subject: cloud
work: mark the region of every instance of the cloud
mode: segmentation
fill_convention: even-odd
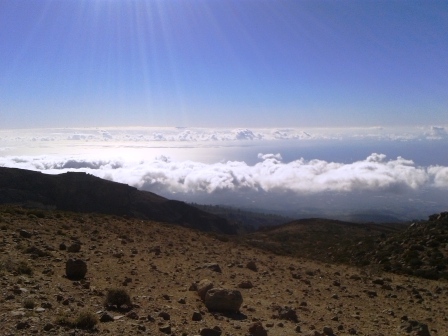
[[[263,135],[259,134],[254,134],[253,131],[252,131],[248,129],[238,129],[233,131],[236,140],[247,140],[262,139],[263,137]]]
[[[399,157],[392,160],[386,160],[386,155],[374,153],[363,160],[350,163],[329,162],[322,160],[308,160],[301,159],[284,163],[280,154],[258,154],[261,161],[253,165],[238,161],[232,161],[209,164],[191,161],[173,161],[163,155],[151,160],[132,162],[119,159],[101,160],[84,158],[40,156],[36,157],[0,157],[0,166],[14,167],[41,171],[54,174],[66,171],[84,171],[100,177],[132,185],[142,189],[167,193],[181,193],[185,194],[204,193],[210,194],[227,192],[236,193],[251,191],[268,193],[288,192],[304,194],[327,192],[376,191],[396,193],[427,187],[448,188],[448,167],[439,166],[423,167],[416,166],[413,161]]]
[[[448,137],[448,134],[445,128],[444,127],[432,126],[429,132],[426,133],[427,138],[430,139],[443,139]]]
[[[2,142],[18,141],[22,142],[42,140],[61,141],[69,140],[107,142],[113,141],[120,142],[162,141],[167,142],[197,142],[256,141],[282,141],[347,140],[360,141],[364,140],[373,141],[425,141],[444,140],[448,139],[448,125],[435,125],[423,127],[377,127],[355,128],[236,128],[196,128],[152,127],[130,128],[123,127],[98,129],[99,128],[59,129],[6,130],[0,130],[0,137]]]
[[[433,182],[436,187],[444,188],[448,187],[448,167],[438,166],[432,166],[434,167],[429,167],[428,170],[429,174],[433,177]]]
[[[264,159],[262,160],[271,159],[275,159],[281,161],[282,159],[282,158],[281,154],[277,153],[278,154],[265,154],[259,153],[258,156],[259,159]]]

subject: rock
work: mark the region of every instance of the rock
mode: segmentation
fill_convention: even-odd
[[[203,336],[220,336],[222,333],[221,329],[219,327],[215,327],[213,328],[202,328],[200,331],[200,335]]]
[[[367,291],[366,293],[369,297],[370,298],[376,297],[377,296],[377,292],[375,291]]]
[[[81,244],[78,242],[73,242],[69,247],[68,245],[67,251],[70,252],[76,253],[80,251],[81,247]]]
[[[131,319],[138,320],[139,318],[138,314],[134,311],[131,311],[129,312],[125,315],[126,317]]]
[[[165,320],[170,320],[170,314],[164,311],[163,311],[159,313],[158,316],[159,317],[163,318]]]
[[[186,302],[185,298],[179,298],[179,300],[177,302],[181,304],[186,304]]]
[[[195,312],[197,311],[193,312],[192,319],[192,321],[201,321],[202,319],[202,314],[199,312]]]
[[[246,268],[247,268],[253,271],[257,272],[258,270],[258,269],[255,262],[254,261],[250,261],[246,264]]]
[[[49,331],[53,329],[54,327],[55,326],[51,323],[46,323],[43,328],[44,331]]]
[[[290,307],[286,306],[282,308],[281,308],[278,310],[279,318],[287,320],[290,320],[297,323],[298,321],[298,317],[295,310]]]
[[[351,327],[348,331],[349,334],[352,335],[357,335],[357,333],[356,329],[352,328]]]
[[[373,284],[384,285],[384,279],[381,278],[377,278],[373,280],[372,281]]]
[[[32,237],[32,233],[29,232],[25,230],[21,229],[20,231],[19,229],[19,233],[21,237],[26,238],[30,238]]]
[[[49,302],[45,301],[46,302],[42,302],[40,305],[41,307],[46,309],[50,309],[54,306]]]
[[[171,326],[169,325],[164,325],[160,327],[159,326],[159,331],[166,334],[171,334]]]
[[[296,325],[294,329],[294,331],[298,332],[299,334],[301,332],[301,328],[300,325]]]
[[[202,300],[204,300],[207,292],[208,290],[212,289],[214,285],[213,284],[210,280],[206,279],[202,279],[197,285],[197,290],[198,294]]]
[[[30,328],[30,324],[26,321],[20,321],[16,324],[16,328],[19,330],[26,329]]]
[[[71,258],[67,260],[66,265],[66,274],[69,279],[74,280],[78,280],[84,278],[84,277],[87,272],[87,264],[81,259],[73,258]]]
[[[248,289],[253,288],[253,285],[250,280],[245,280],[241,282],[238,285],[238,287],[244,289]]]
[[[59,250],[66,250],[67,248],[68,247],[64,244],[66,243],[60,243],[59,246]]]
[[[430,333],[427,325],[426,324],[415,320],[411,320],[405,321],[402,320],[402,325],[401,323],[400,329],[406,331],[407,333],[411,333],[412,331],[412,335],[419,336],[430,336]]]
[[[100,317],[100,322],[110,322],[114,321],[114,316],[107,312],[104,312]]]
[[[350,279],[359,281],[360,279],[361,281],[361,277],[357,274],[354,274],[350,276]]]
[[[192,283],[189,288],[188,291],[197,291],[197,285],[196,283]]]
[[[258,321],[250,325],[249,329],[249,333],[253,336],[267,336],[267,332],[265,328],[263,327],[262,323]]]
[[[218,263],[207,263],[203,265],[202,268],[207,268],[213,271],[217,272],[222,273],[222,271]]]
[[[243,298],[240,291],[236,290],[225,289],[219,288],[212,288],[206,292],[205,299],[205,304],[207,308],[211,311],[239,311],[240,308],[243,302]]]
[[[325,335],[333,335],[334,333],[333,334],[333,330],[332,328],[328,326],[324,326],[323,329],[324,336]]]

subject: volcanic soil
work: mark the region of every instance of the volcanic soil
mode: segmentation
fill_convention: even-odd
[[[237,241],[230,236],[203,232],[175,225],[111,215],[77,213],[57,211],[29,210],[18,207],[2,206],[0,210],[0,315],[1,335],[28,335],[32,334],[71,335],[280,335],[448,335],[448,284],[446,280],[430,280],[384,272],[375,267],[363,268],[324,263],[303,258],[280,256]],[[241,291],[243,302],[238,311],[209,311],[195,289],[202,279],[208,279],[214,287]],[[66,277],[66,262],[71,258],[83,259],[87,266],[87,272],[83,278],[74,280]],[[130,302],[122,306],[105,303],[111,288],[129,294]]]

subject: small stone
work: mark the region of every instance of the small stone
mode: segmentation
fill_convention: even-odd
[[[29,232],[23,229],[22,228],[19,232],[20,236],[26,238],[30,238],[32,237],[32,233]]]
[[[238,287],[244,289],[248,289],[253,288],[253,285],[250,280],[246,280],[241,282],[238,284]]]
[[[203,336],[220,336],[222,333],[221,329],[219,327],[215,327],[213,328],[202,328],[200,331],[200,335]]]
[[[166,334],[171,334],[171,326],[169,325],[164,325],[160,327],[159,326],[159,331]]]
[[[215,272],[222,273],[222,271],[218,263],[207,263],[203,265],[202,268],[207,268]]]
[[[16,328],[19,330],[26,329],[30,328],[30,324],[26,321],[20,321],[16,324]]]
[[[258,322],[253,323],[249,328],[249,333],[253,336],[267,336],[267,332],[265,328],[263,327],[262,323],[258,321]]]
[[[236,290],[224,289],[217,288],[213,288],[208,290],[205,296],[205,304],[208,309],[212,311],[239,311],[240,307],[243,302],[243,298],[240,291]]]
[[[114,316],[107,312],[104,312],[100,317],[100,322],[110,322],[114,321]]]
[[[259,271],[258,270],[256,263],[254,261],[250,261],[246,264],[246,268],[247,268],[255,272]]]
[[[66,274],[69,279],[74,280],[78,280],[84,278],[84,277],[87,272],[87,264],[81,259],[73,258],[71,258],[67,260],[66,265]]]
[[[44,325],[43,330],[45,331],[49,331],[53,329],[54,327],[55,326],[51,323],[48,323]]]
[[[202,319],[202,314],[200,313],[195,311],[194,313],[193,311],[192,320],[193,321],[201,321]]]
[[[163,318],[165,320],[170,320],[170,314],[166,312],[163,311],[159,313],[158,316],[159,317]]]
[[[323,333],[326,335],[333,335],[333,330],[332,328],[328,326],[324,326],[323,329]]]
[[[77,242],[72,243],[69,247],[68,245],[67,251],[72,253],[76,253],[80,251],[81,247],[81,244]]]

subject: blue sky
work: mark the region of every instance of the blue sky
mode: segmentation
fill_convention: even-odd
[[[81,0],[47,1],[2,0],[0,7],[0,128],[126,126],[269,127],[323,127],[431,125],[448,123],[448,1],[232,1],[129,1]]]

